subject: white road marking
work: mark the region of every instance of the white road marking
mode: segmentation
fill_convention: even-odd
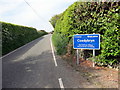
[[[60,87],[60,88],[64,90],[64,86],[62,80],[62,78],[60,78],[58,79]]]
[[[57,64],[56,57],[55,56],[53,47],[52,42],[52,35],[50,39],[51,45],[52,53],[54,61],[56,68],[58,65]]]
[[[38,38],[14,50],[13,51],[1,57],[0,57],[1,60],[3,58],[15,52],[18,50],[26,46],[31,43],[40,38]],[[40,37],[41,38],[41,37]]]

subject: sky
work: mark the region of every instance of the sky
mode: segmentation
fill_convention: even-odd
[[[76,1],[78,0],[1,0],[0,1],[0,21],[8,22],[10,23],[26,26],[33,27],[37,29],[38,30],[44,30],[48,32],[52,31],[53,30],[54,30],[52,26],[49,21],[52,17],[53,16],[57,14],[59,14],[66,10],[68,7],[69,6],[75,2]],[[25,2],[26,1],[28,2],[28,4]]]

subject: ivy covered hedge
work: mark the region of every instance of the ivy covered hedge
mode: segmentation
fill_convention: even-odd
[[[53,37],[54,39],[54,36],[58,35],[65,36],[60,38],[62,39],[69,38],[68,42],[67,43],[68,45],[72,40],[71,41],[73,34],[86,34],[99,33],[101,36],[101,48],[99,52],[97,57],[96,62],[101,64],[102,65],[111,65],[115,63],[118,63],[120,58],[120,2],[78,2],[80,1],[76,2],[70,6],[62,14],[60,18],[60,19],[57,20],[55,26]],[[55,40],[53,39],[54,42],[56,42],[59,40]],[[59,48],[61,46],[59,46],[55,48]],[[67,51],[67,48],[63,50]],[[63,52],[62,50],[61,54]],[[54,18],[56,17],[51,17]],[[64,44],[66,45],[66,43]]]
[[[2,55],[6,54],[15,49],[33,40],[45,34],[48,34],[44,31],[43,33],[43,31],[38,33],[36,29],[31,27],[22,26],[9,23],[3,22],[0,22],[1,23],[2,23]]]

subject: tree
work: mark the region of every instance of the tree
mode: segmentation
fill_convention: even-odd
[[[63,14],[63,13],[56,15],[51,18],[49,22],[51,23],[54,28],[55,28],[56,23],[58,19],[60,19]]]

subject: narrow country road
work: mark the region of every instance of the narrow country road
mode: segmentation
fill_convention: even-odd
[[[83,80],[84,82],[83,77],[80,76],[79,73],[72,69],[65,61],[61,60],[61,58],[56,55],[54,57],[54,53],[51,44],[51,34],[50,34],[39,38],[33,41],[19,49],[7,55],[2,58],[2,79],[2,88],[82,88],[84,87],[82,82]]]

